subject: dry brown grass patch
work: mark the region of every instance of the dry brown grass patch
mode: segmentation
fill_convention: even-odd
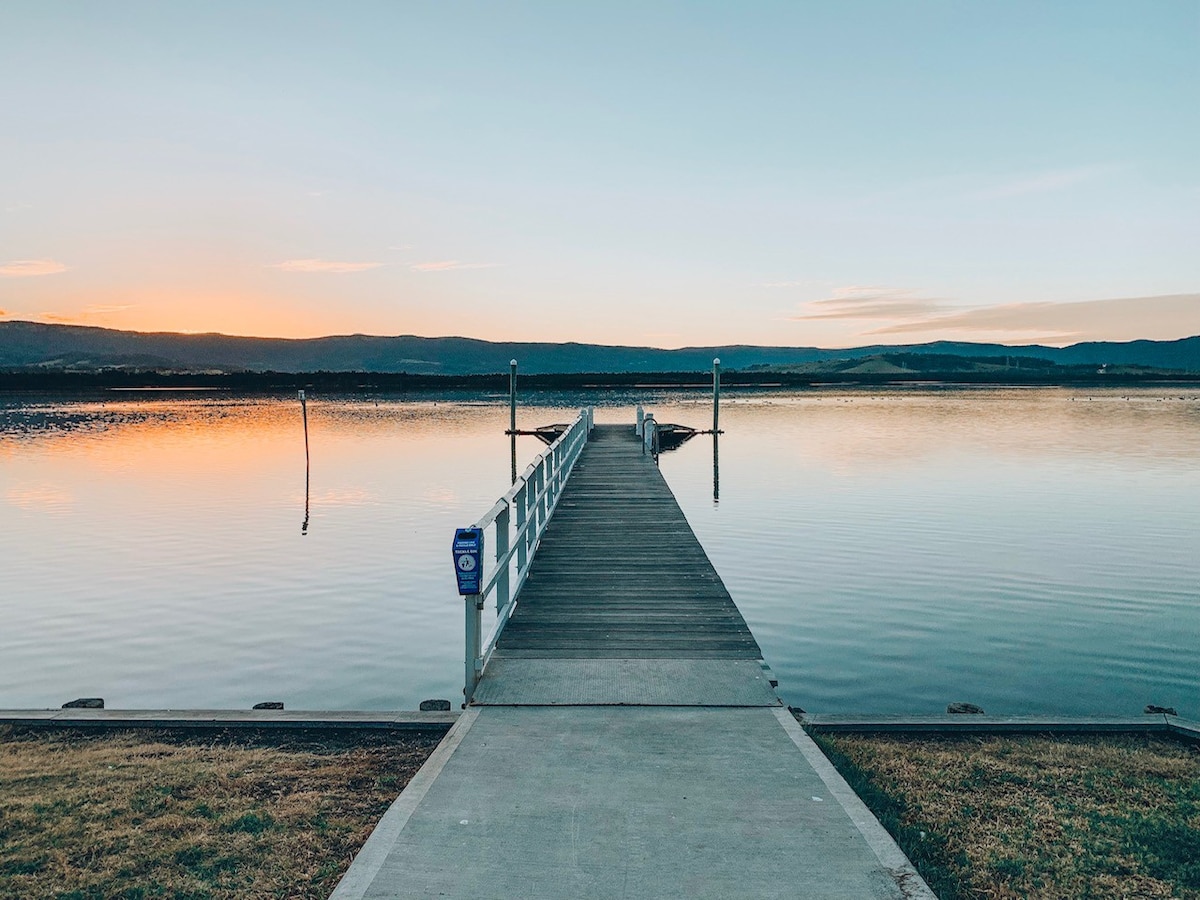
[[[1194,745],[1142,736],[1066,737],[1010,736],[964,737],[825,735],[819,741],[920,867],[941,897],[1002,898],[1176,897],[1200,900],[1200,753]]]
[[[100,734],[0,729],[0,898],[75,900],[170,898],[174,900],[222,900],[226,898],[326,898],[376,822],[439,741],[431,735],[237,734],[201,737],[140,731]]]

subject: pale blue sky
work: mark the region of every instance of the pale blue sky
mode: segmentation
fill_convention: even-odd
[[[0,15],[0,308],[8,317],[157,329],[288,335],[363,332],[678,345],[741,342],[828,346],[951,338],[1012,341],[1183,337],[1200,331],[1200,2],[1061,3],[61,3],[4,1]]]

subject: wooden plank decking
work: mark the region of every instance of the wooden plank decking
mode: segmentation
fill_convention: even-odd
[[[516,610],[496,647],[501,658],[614,659],[663,658],[760,660],[763,653],[686,520],[668,485],[630,426],[598,425],[574,470],[538,549]]]

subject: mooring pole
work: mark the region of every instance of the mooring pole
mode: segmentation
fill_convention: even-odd
[[[299,390],[298,394],[302,409],[303,425],[305,446],[306,466],[309,460],[309,448],[306,405],[306,395],[304,390]]]
[[[305,503],[304,518],[302,524],[302,535],[306,535],[309,526],[310,490],[310,462],[305,391],[299,390],[298,395],[301,403],[305,445]]]
[[[510,425],[509,429],[511,454],[511,483],[515,484],[517,480],[517,445],[516,422],[517,398],[516,390],[517,368],[517,361],[513,358],[510,362]]]
[[[720,390],[720,358],[714,358],[713,363],[713,430],[714,434],[719,433],[719,412]]]

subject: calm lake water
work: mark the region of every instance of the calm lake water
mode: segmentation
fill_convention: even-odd
[[[1200,719],[1200,398],[1196,391],[954,390],[727,392],[722,408],[719,502],[714,501],[713,440],[703,436],[662,457],[662,471],[780,679],[786,701],[814,712],[934,713],[961,699],[998,714],[1137,714],[1148,702]],[[414,708],[422,698],[461,698],[462,612],[449,561],[452,529],[478,519],[507,488],[506,398],[461,395],[434,399],[315,397],[308,402],[312,461],[307,534],[303,435],[298,401],[196,394],[108,395],[97,401],[0,396],[0,707],[54,707],[76,696],[103,696],[110,707],[247,707],[260,700],[282,700],[293,709]],[[604,393],[525,398],[521,427],[569,420],[582,402],[597,402],[597,421],[630,421],[639,399],[666,421],[707,427],[712,415],[705,394]],[[526,437],[519,446],[523,466],[542,446]]]

